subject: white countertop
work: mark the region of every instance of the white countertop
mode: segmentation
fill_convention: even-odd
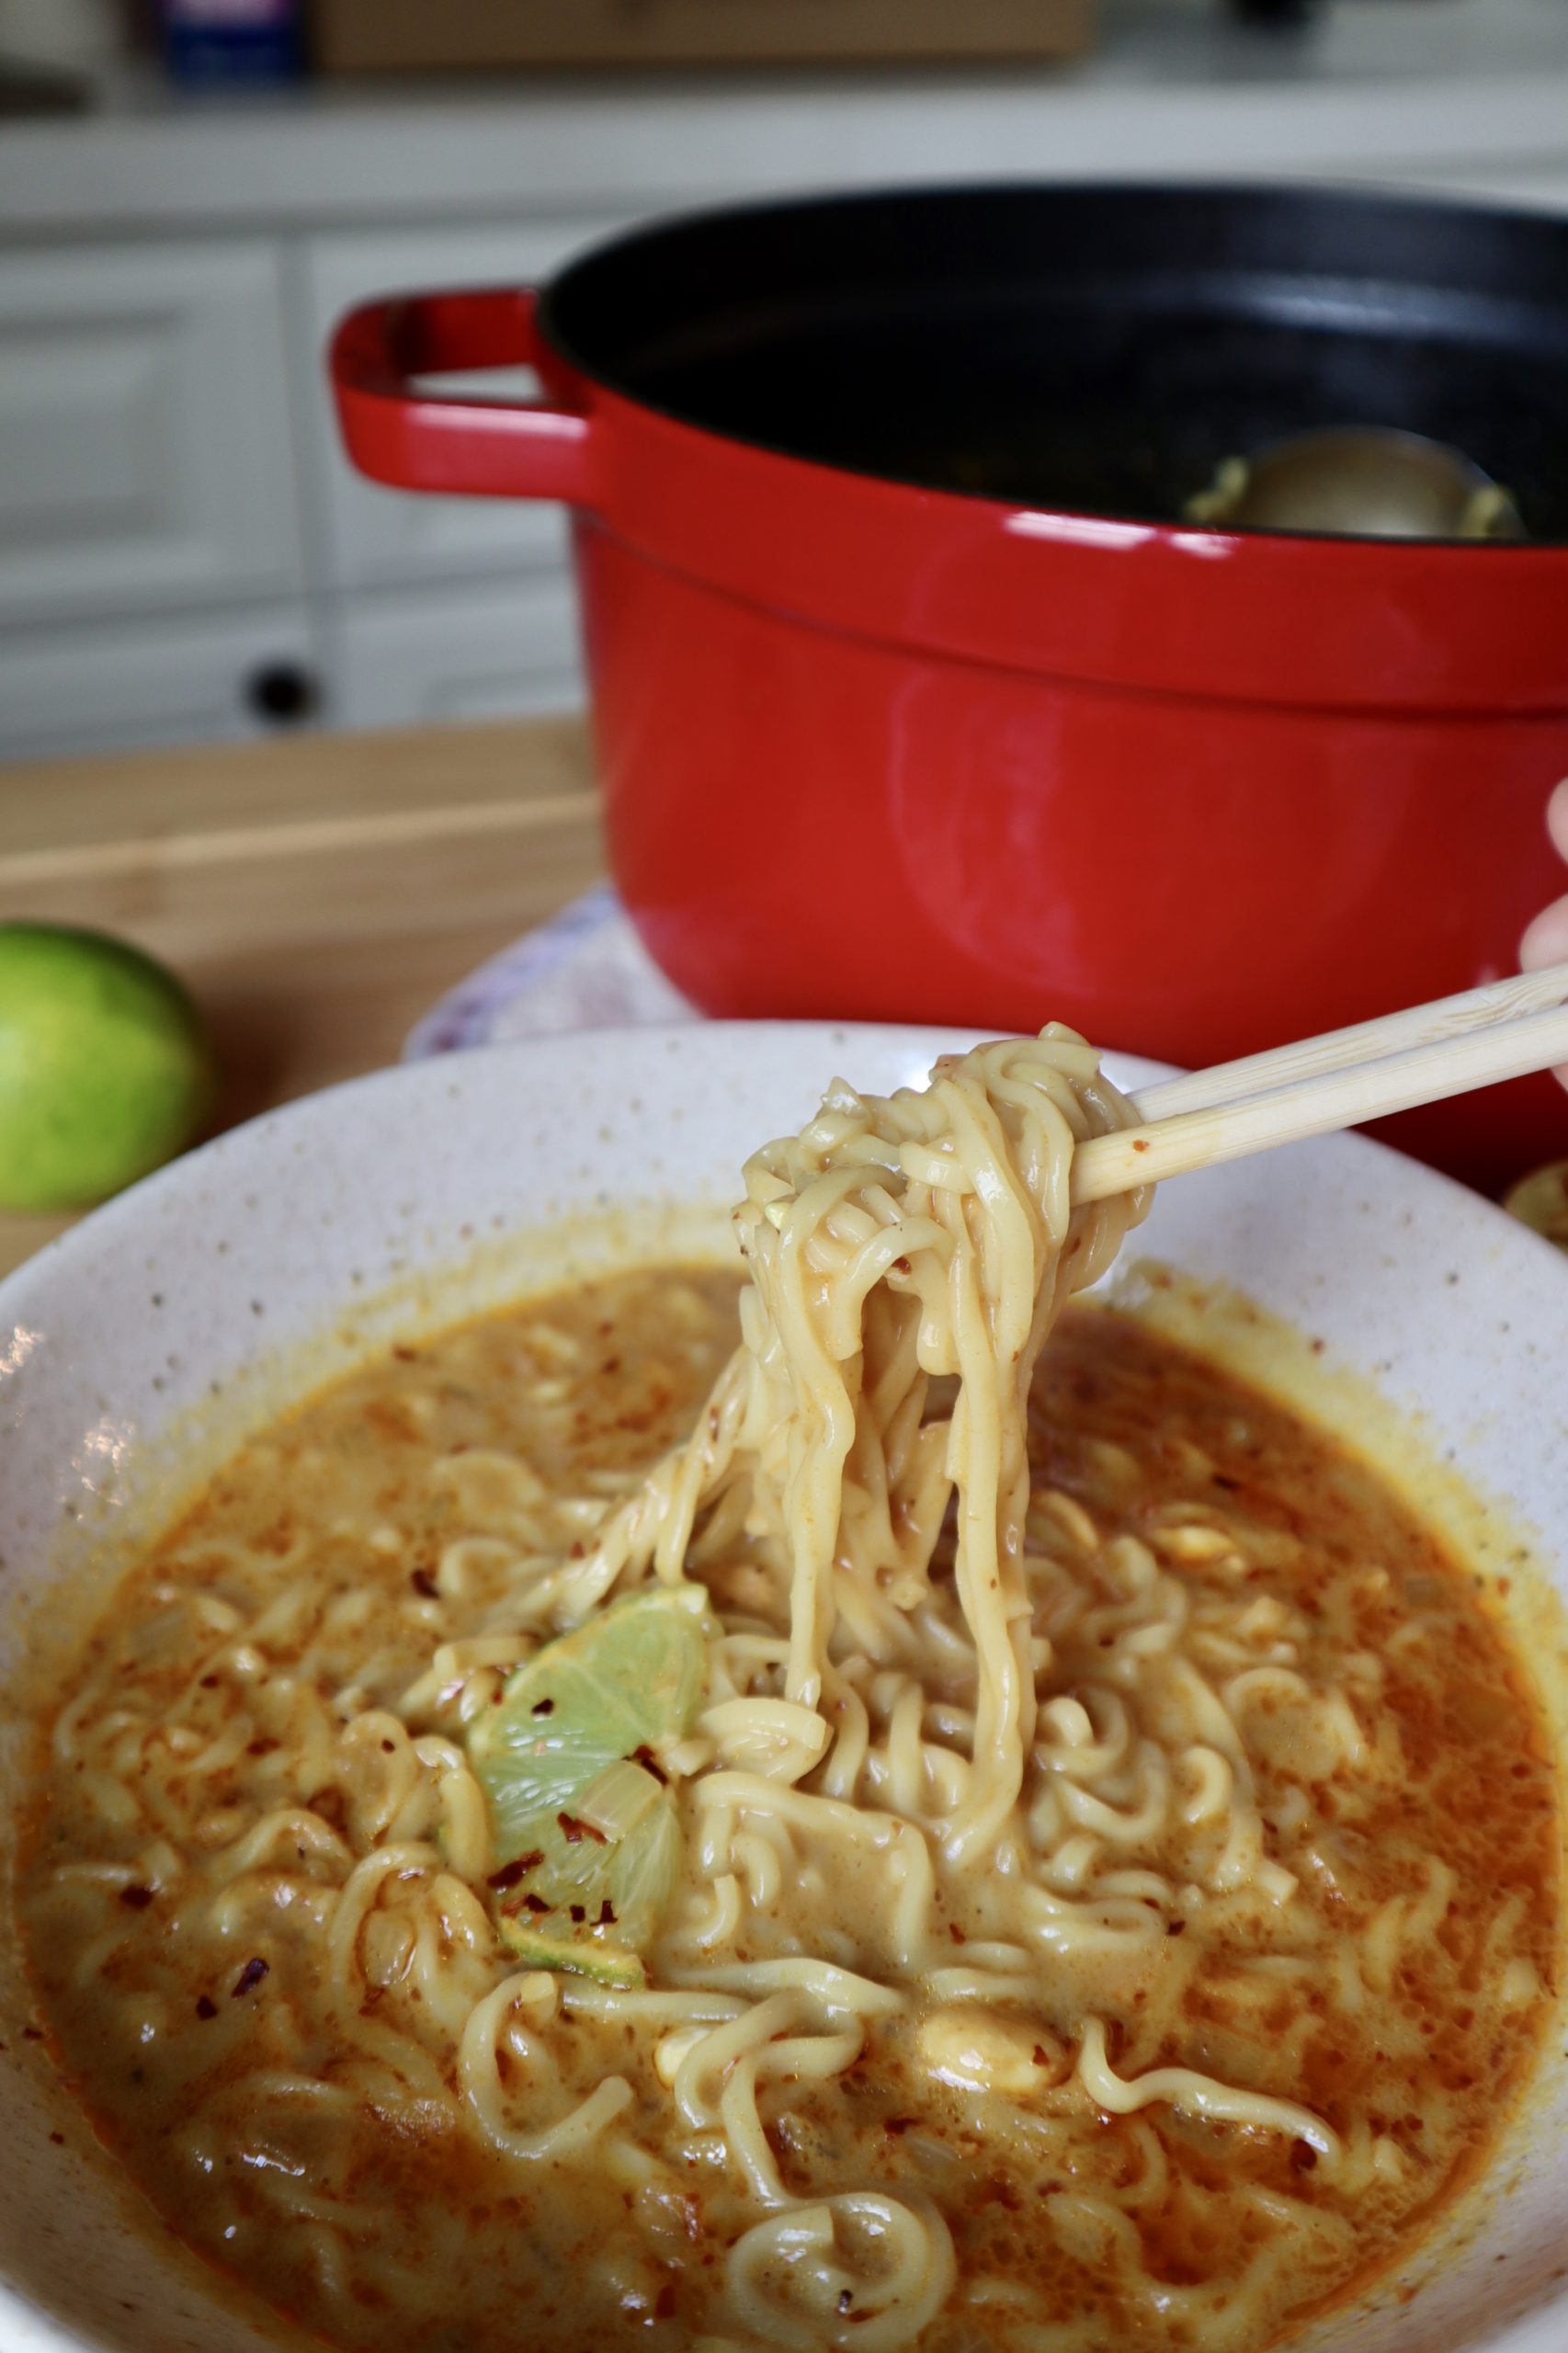
[[[332,83],[247,99],[181,97],[147,72],[111,78],[96,110],[73,119],[7,123],[0,131],[0,233],[15,238],[391,221],[642,209],[817,185],[965,176],[1324,175],[1524,195],[1568,165],[1568,4],[1563,0],[1335,0],[1302,29],[1248,28],[1226,16],[1219,0],[1106,0],[1099,47],[1074,65],[991,70],[517,77],[476,83]]]

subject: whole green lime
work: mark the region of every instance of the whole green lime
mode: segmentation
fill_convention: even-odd
[[[85,929],[17,922],[0,925],[0,1208],[30,1212],[89,1207],[148,1173],[188,1144],[207,1113],[213,1092],[213,1060],[199,1017],[185,987],[165,968],[128,943]]]

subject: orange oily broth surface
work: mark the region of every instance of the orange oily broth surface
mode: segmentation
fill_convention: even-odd
[[[32,1963],[61,2063],[104,2138],[191,2245],[334,2343],[460,2352],[506,2344],[684,2346],[706,2329],[742,2342],[723,2305],[723,2252],[757,2217],[733,2166],[675,2115],[644,2026],[558,2017],[540,2031],[562,2098],[623,2074],[635,2096],[619,2128],[657,2160],[644,2179],[508,2160],[471,2128],[455,2058],[472,2006],[513,1969],[454,1881],[391,1872],[356,1925],[353,2015],[335,2009],[331,1948],[339,1892],[358,1857],[428,1824],[397,1821],[399,1731],[379,1716],[427,1670],[433,1651],[491,1622],[519,1551],[572,1547],[571,1498],[613,1488],[682,1433],[733,1338],[733,1279],[676,1270],[621,1279],[462,1328],[335,1387],[242,1453],[121,1589],[56,1713],[20,1897]],[[1260,2348],[1397,2256],[1481,2160],[1540,2039],[1556,1959],[1558,1834],[1549,1741],[1534,1699],[1474,1586],[1392,1492],[1328,1439],[1128,1319],[1079,1309],[1054,1336],[1037,1386],[1030,1542],[1053,1643],[1041,1699],[1114,1683],[1127,1658],[1100,1544],[1131,1532],[1182,1586],[1216,1677],[1261,1665],[1287,1630],[1301,1673],[1343,1692],[1364,1748],[1353,1770],[1266,1672],[1244,1701],[1267,1854],[1300,1887],[1273,1915],[1204,1899],[1181,1873],[1205,1861],[1201,1832],[1165,1822],[1127,1856],[1167,1887],[1163,1935],[1139,1950],[1044,1965],[1029,1999],[966,2012],[1025,2053],[1003,2097],[934,2077],[955,2007],[913,1992],[835,2079],[767,2086],[759,2109],[786,2188],[795,2196],[876,2187],[937,2202],[952,2234],[960,2285],[919,2341],[930,2348],[1028,2346],[1031,2324],[1062,2324],[1071,2348]],[[1213,2123],[1159,2101],[1124,2117],[1099,2114],[1070,2068],[1091,2008],[1122,2078],[1174,2064],[1307,2106],[1346,2142],[1355,2187],[1287,2134]],[[824,1927],[876,1958],[857,1886],[829,1880],[838,1915],[756,1922],[756,1949],[778,1953]],[[959,1966],[966,1941],[995,1932],[986,1888],[938,1882],[938,1915]],[[499,2057],[509,2116],[526,2131],[539,2099],[524,2051]],[[705,1572],[725,1607],[752,1575],[721,1555]],[[523,1456],[547,1492],[521,1491],[494,1456]]]

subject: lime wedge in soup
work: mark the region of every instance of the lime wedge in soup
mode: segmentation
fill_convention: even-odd
[[[207,1113],[213,1088],[212,1059],[190,995],[172,973],[129,944],[97,932],[17,921],[0,925],[0,1208],[28,1212],[87,1207],[149,1173],[188,1143]]]
[[[641,1982],[641,1959],[676,1886],[682,1843],[677,1813],[656,1752],[688,1733],[703,1695],[710,1621],[701,1587],[660,1586],[637,1591],[544,1647],[513,1675],[497,1702],[472,1722],[467,1734],[470,1761],[489,1802],[495,1866],[492,1878],[502,1936],[517,1956],[538,1968],[573,1970],[613,1983]]]

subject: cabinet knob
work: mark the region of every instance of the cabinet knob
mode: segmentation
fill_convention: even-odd
[[[298,661],[280,660],[262,664],[251,673],[244,687],[246,704],[256,718],[278,728],[301,724],[316,713],[320,704],[320,683],[310,668]]]

